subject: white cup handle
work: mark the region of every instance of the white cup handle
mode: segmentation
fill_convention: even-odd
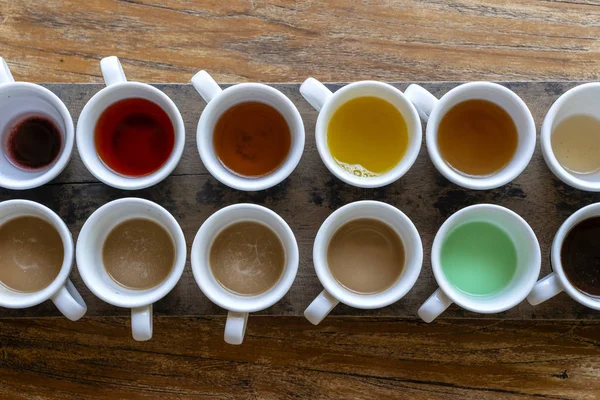
[[[424,321],[428,323],[432,322],[436,318],[440,315],[452,304],[452,301],[439,287],[423,304],[419,309],[418,312],[419,317]]]
[[[422,87],[416,84],[410,84],[404,93],[407,98],[413,103],[423,121],[427,122],[430,116],[435,105],[439,100],[432,94]]]
[[[0,57],[0,84],[5,83],[10,83],[15,81],[9,68],[4,58]]]
[[[108,86],[120,83],[126,82],[127,80],[123,69],[119,60],[116,56],[109,56],[111,57],[106,57],[101,60],[100,65],[101,71],[106,85]]]
[[[85,302],[71,281],[68,278],[65,283],[51,298],[51,299],[55,305],[64,316],[73,321],[77,321],[85,315],[87,308]]]
[[[546,301],[562,292],[564,289],[557,276],[555,272],[553,272],[548,275],[537,282],[530,293],[527,297],[527,301],[534,306]]]
[[[242,344],[244,337],[246,329],[248,317],[248,313],[244,312],[239,312],[229,311],[228,314],[225,327],[224,339],[226,343],[234,345],[238,345]]]
[[[333,94],[331,91],[320,82],[314,78],[309,77],[301,85],[299,90],[301,94],[306,100],[316,111],[320,111],[321,109],[327,101]]]
[[[135,341],[146,341],[152,338],[153,328],[153,318],[152,314],[153,306],[151,303],[150,305],[134,308],[131,309],[131,319],[132,335]]]
[[[204,100],[208,103],[217,95],[222,91],[222,90],[217,83],[205,70],[201,70],[192,77],[191,82],[193,86]]]
[[[323,290],[307,308],[304,313],[305,318],[314,325],[318,325],[339,303],[339,300],[338,300],[325,290]]]

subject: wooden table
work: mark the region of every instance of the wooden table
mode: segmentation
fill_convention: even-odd
[[[429,325],[416,320],[367,317],[331,317],[315,328],[300,317],[252,317],[243,347],[233,347],[222,343],[223,317],[170,317],[164,313],[155,320],[155,337],[151,342],[135,343],[130,337],[127,317],[89,317],[75,323],[62,318],[4,318],[0,320],[0,398],[145,398],[160,397],[193,398],[208,396],[220,398],[414,398],[445,399],[457,396],[476,399],[537,397],[591,399],[599,397],[600,323],[593,320],[552,321],[446,320]],[[101,82],[98,60],[107,55],[119,55],[130,79],[152,82],[186,82],[199,67],[209,70],[219,81],[301,81],[310,74],[325,81],[347,81],[370,78],[391,81],[448,80],[597,80],[600,7],[597,2],[567,3],[539,2],[427,1],[365,2],[333,1],[325,7],[316,2],[222,2],[164,1],[29,2],[0,1],[0,54],[8,60],[17,79],[30,81]]]

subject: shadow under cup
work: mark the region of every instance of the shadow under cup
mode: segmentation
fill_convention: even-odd
[[[465,208],[452,215],[440,228],[434,240],[432,251],[432,266],[435,277],[441,289],[451,300],[467,310],[482,313],[494,313],[504,311],[518,304],[527,296],[537,279],[540,271],[541,257],[539,245],[534,233],[526,222],[515,213],[503,207],[491,205],[478,205]],[[476,295],[465,292],[450,283],[444,271],[443,263],[441,255],[444,244],[453,231],[467,224],[476,222],[487,222],[502,230],[511,239],[516,251],[516,268],[512,278],[502,289],[487,295]]]

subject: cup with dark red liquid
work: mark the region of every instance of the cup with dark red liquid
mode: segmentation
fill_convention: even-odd
[[[100,64],[106,87],[93,96],[83,108],[78,121],[76,133],[77,146],[81,159],[92,175],[109,186],[125,190],[135,190],[149,187],[165,179],[176,167],[183,152],[185,140],[185,130],[181,114],[171,99],[160,90],[147,84],[127,81],[121,65],[117,57],[112,56],[102,59]]]
[[[51,91],[39,85],[25,82],[15,82],[6,62],[0,56],[0,187],[17,190],[29,189],[43,185],[53,179],[64,170],[70,158],[74,142],[74,130],[72,118],[64,103]]]
[[[600,310],[600,203],[594,203],[580,209],[571,215],[561,226],[557,232],[552,243],[551,254],[552,272],[537,282],[527,299],[530,304],[537,305],[546,301],[564,291],[572,298],[581,304],[592,309]]]

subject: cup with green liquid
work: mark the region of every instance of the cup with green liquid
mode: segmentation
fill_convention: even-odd
[[[524,219],[509,209],[500,206],[488,204],[479,204],[460,210],[447,219],[440,228],[434,240],[431,255],[432,268],[439,287],[418,310],[419,316],[426,322],[431,322],[441,314],[453,303],[467,310],[480,313],[495,313],[507,310],[515,306],[525,299],[535,284],[540,272],[541,256],[540,246],[534,232]]]

